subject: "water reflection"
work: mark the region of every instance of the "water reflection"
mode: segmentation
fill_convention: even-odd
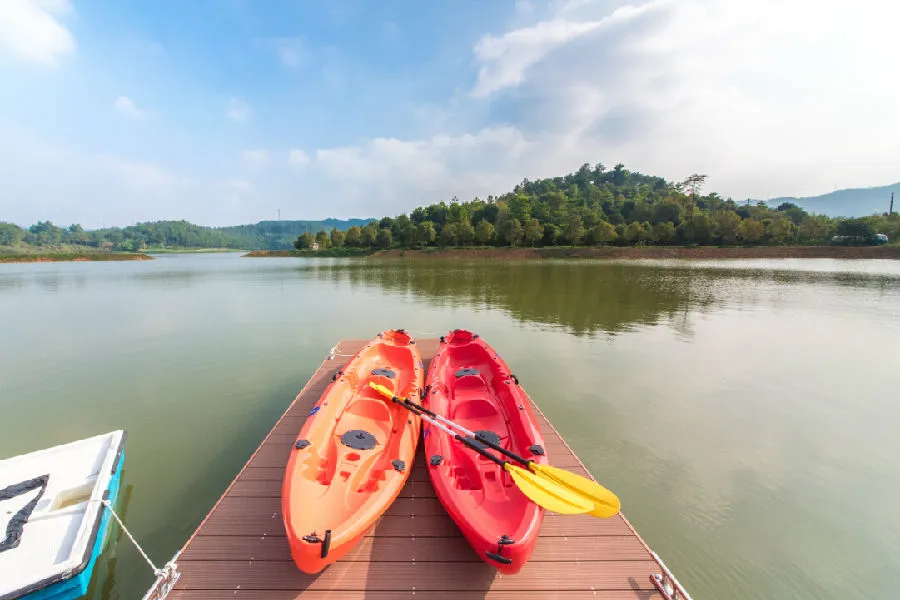
[[[352,288],[363,286],[377,286],[392,294],[412,295],[441,305],[498,308],[523,321],[560,326],[577,335],[587,335],[599,332],[615,333],[625,331],[639,325],[653,325],[684,312],[688,307],[703,310],[715,304],[717,299],[701,282],[656,269],[638,270],[618,265],[602,266],[579,264],[496,264],[475,266],[444,264],[400,264],[387,268],[377,263],[311,267],[315,277],[321,280],[348,282]]]
[[[474,263],[431,262],[417,261],[390,263],[368,261],[325,265],[307,264],[298,268],[303,275],[321,282],[348,283],[351,288],[377,287],[391,295],[416,297],[441,306],[501,309],[520,321],[562,327],[567,332],[580,336],[602,333],[613,335],[640,327],[668,323],[686,338],[691,336],[691,319],[725,307],[748,309],[758,305],[761,297],[771,300],[770,294],[761,294],[761,286],[796,290],[800,286],[839,286],[885,294],[900,291],[900,273],[861,273],[791,269],[751,268],[741,265],[708,269],[681,262],[676,265],[604,262]]]

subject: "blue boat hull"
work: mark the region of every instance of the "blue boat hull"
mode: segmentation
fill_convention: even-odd
[[[102,550],[109,532],[110,510],[104,507],[103,513],[89,561],[83,570],[73,576],[21,597],[22,600],[75,600],[86,595],[96,562]],[[118,455],[118,462],[113,476],[110,480],[107,497],[111,505],[115,506],[118,496],[124,461],[124,451]]]

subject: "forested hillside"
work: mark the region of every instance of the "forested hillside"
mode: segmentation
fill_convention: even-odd
[[[249,250],[288,249],[300,233],[332,229],[342,230],[354,225],[364,225],[370,220],[358,219],[342,220],[329,219],[322,221],[265,221],[252,225],[215,228],[195,225],[184,221],[164,221],[140,223],[133,226],[86,231],[80,225],[74,224],[65,228],[57,226],[48,221],[40,222],[25,230],[14,224],[0,222],[0,247],[10,248],[23,245],[42,247],[54,247],[62,245],[84,246],[117,251],[135,251],[158,248],[227,248]]]
[[[608,171],[602,164],[586,165],[563,177],[522,182],[506,195],[462,202],[455,199],[417,208],[408,214],[385,218],[362,227],[352,226],[345,232],[333,230],[330,235],[305,233],[295,242],[296,248],[308,248],[316,240],[320,246],[398,247],[494,245],[500,246],[603,245],[695,245],[827,244],[835,234],[874,241],[874,233],[886,233],[894,244],[900,239],[900,219],[897,214],[853,219],[838,219],[809,213],[790,202],[771,208],[762,201],[754,204],[725,199],[714,193],[701,193],[706,175],[692,175],[680,183],[629,171],[621,163]]]

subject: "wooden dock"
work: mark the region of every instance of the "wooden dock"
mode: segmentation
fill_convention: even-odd
[[[336,355],[321,365],[175,558],[180,576],[166,598],[170,600],[208,600],[222,598],[273,600],[352,600],[356,599],[389,600],[404,598],[523,600],[543,598],[664,600],[653,580],[668,573],[622,515],[607,519],[547,513],[533,555],[520,574],[502,576],[473,552],[434,495],[421,451],[401,495],[355,549],[344,558],[313,577],[300,572],[290,558],[280,507],[281,482],[292,445],[310,410],[330,382],[335,372],[366,342],[343,341],[333,350]],[[545,417],[536,410],[551,464],[585,475],[588,471]],[[417,341],[426,366],[437,350],[437,339]],[[148,599],[161,596],[151,589]]]

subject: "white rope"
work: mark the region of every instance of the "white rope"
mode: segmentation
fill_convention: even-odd
[[[108,500],[102,500],[101,503],[107,508],[118,523],[121,528],[141,555],[151,568],[154,574],[158,577],[166,573],[168,566],[164,569],[158,569],[151,560],[134,538],[125,526],[112,507]]]

